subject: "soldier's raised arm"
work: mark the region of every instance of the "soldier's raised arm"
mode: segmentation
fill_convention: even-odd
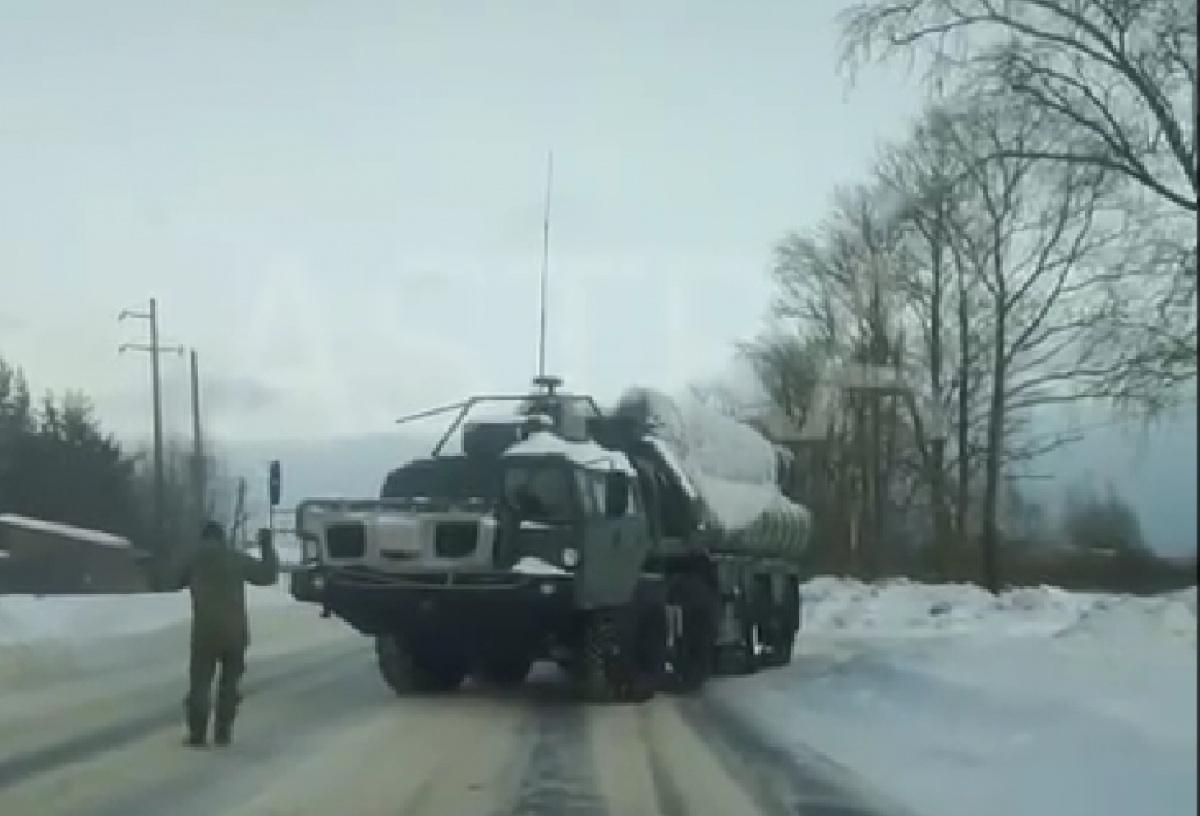
[[[278,554],[275,549],[271,537],[271,531],[265,528],[258,531],[258,544],[260,551],[260,558],[256,559],[244,553],[242,554],[243,564],[243,574],[246,581],[254,586],[272,586],[276,584],[279,576],[280,566]]]

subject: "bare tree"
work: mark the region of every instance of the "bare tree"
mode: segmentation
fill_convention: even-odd
[[[813,390],[830,364],[835,371],[842,363],[864,363],[874,367],[902,369],[904,362],[904,323],[892,268],[899,258],[896,207],[901,199],[885,189],[861,187],[840,191],[832,215],[818,230],[806,235],[790,234],[777,246],[774,273],[779,289],[774,306],[775,317],[788,329],[768,336],[743,351],[753,362],[766,391],[795,424],[803,426],[812,407]],[[909,475],[914,469],[903,455],[912,446],[912,430],[908,414],[897,405],[897,400],[872,393],[840,393],[834,412],[845,420],[837,427],[819,457],[825,487],[816,516],[828,527],[822,531],[829,541],[848,541],[849,553],[842,565],[859,569],[869,575],[879,574],[893,548],[885,546],[885,538],[901,526],[884,523],[892,512],[905,512],[913,497]]]
[[[997,506],[1006,466],[1015,460],[1008,436],[1011,419],[1045,406],[1090,395],[1090,383],[1108,372],[1086,339],[1102,316],[1098,293],[1107,280],[1103,252],[1117,234],[1097,223],[1105,197],[1111,193],[1111,174],[1094,167],[1070,163],[1047,173],[1036,157],[1040,146],[1051,138],[1052,131],[1045,123],[1028,117],[1011,117],[1006,110],[977,106],[950,133],[964,156],[984,159],[964,162],[971,196],[963,205],[971,211],[960,220],[962,244],[989,303],[988,312],[973,316],[991,331],[984,492],[981,525],[985,583],[995,592],[1000,584],[998,557],[999,538]],[[1023,455],[1030,458],[1063,442],[1054,438]],[[1001,145],[1016,146],[1011,157],[993,158]]]
[[[1054,131],[1065,135],[1060,146],[998,146],[999,156],[1089,165],[1119,172],[1175,206],[1196,213],[1198,189],[1196,139],[1196,0],[880,0],[852,7],[843,18],[847,60],[852,68],[881,48],[884,56],[923,47],[934,55],[929,77],[940,83],[950,79],[987,93],[1009,95],[1023,108],[1032,106]]]
[[[922,352],[930,404],[945,417],[950,415],[949,398],[957,386],[964,397],[969,393],[968,379],[973,345],[968,320],[960,326],[960,353],[955,376],[946,376],[952,331],[949,324],[956,273],[961,271],[961,248],[955,243],[959,232],[953,223],[962,199],[961,188],[966,170],[946,131],[954,126],[952,118],[932,108],[905,142],[886,151],[876,172],[883,186],[904,199],[899,218],[911,236],[903,248],[910,258],[898,266],[898,284],[906,296]],[[934,552],[941,553],[948,545],[948,523],[945,491],[946,467],[944,446],[927,444],[922,428],[917,429],[917,441],[929,480]],[[956,497],[960,536],[964,535],[968,498],[968,400],[959,399],[957,453],[960,487]],[[970,281],[967,275],[958,275],[959,298],[965,298]]]
[[[938,93],[969,93],[1035,121],[1057,136],[1053,141],[994,144],[986,157],[1099,169],[1128,181],[1125,276],[1109,286],[1109,318],[1093,340],[1116,363],[1104,383],[1109,395],[1155,409],[1167,404],[1178,385],[1194,381],[1197,361],[1195,305],[1196,251],[1194,219],[1197,211],[1197,33],[1195,0],[878,0],[853,7],[843,18],[846,65],[853,71],[875,56],[930,56],[926,75]]]
[[[815,388],[820,372],[820,354],[812,342],[803,340],[799,336],[776,330],[765,334],[752,342],[740,345],[737,351],[752,367],[771,405],[778,409],[797,428],[803,428],[808,420]]]

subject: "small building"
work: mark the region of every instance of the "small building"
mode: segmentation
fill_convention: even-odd
[[[98,531],[11,514],[2,514],[0,518],[0,594],[101,594],[142,592],[147,590],[147,576],[144,568],[145,554],[133,547],[128,539]]]

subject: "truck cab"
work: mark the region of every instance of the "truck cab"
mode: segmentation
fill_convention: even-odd
[[[433,663],[457,666],[464,672],[505,662],[524,665],[537,659],[560,659],[578,641],[586,611],[624,604],[635,594],[652,540],[635,472],[625,456],[592,443],[568,440],[539,425],[527,423],[503,445],[496,445],[497,428],[468,428],[464,454],[418,459],[388,473],[378,500],[310,499],[297,505],[295,529],[304,549],[304,568],[294,577],[292,593],[299,600],[316,603],[363,634],[381,639],[399,639],[421,654],[438,653]]]

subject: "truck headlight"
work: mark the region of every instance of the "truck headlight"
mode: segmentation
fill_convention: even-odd
[[[562,562],[565,567],[570,568],[574,568],[579,564],[580,554],[578,550],[572,547],[565,547],[562,552]]]
[[[314,573],[311,578],[311,585],[313,590],[318,593],[322,592],[325,587],[325,580],[323,575],[319,573]]]

